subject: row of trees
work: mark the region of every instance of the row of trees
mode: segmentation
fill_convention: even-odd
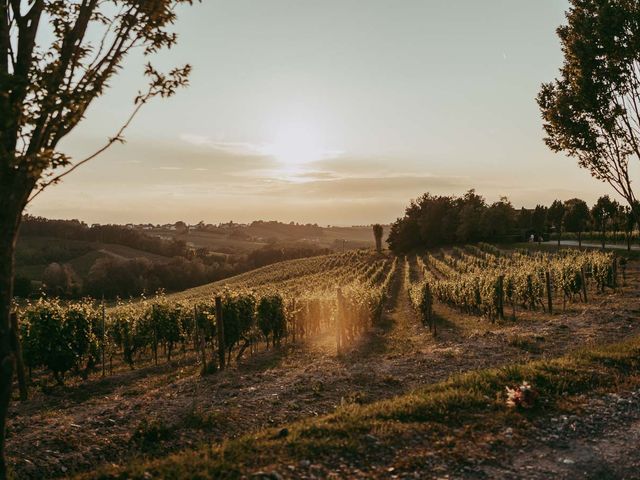
[[[539,204],[533,209],[515,210],[507,198],[503,197],[499,201],[489,204],[472,189],[461,197],[449,196],[435,196],[428,193],[411,202],[405,211],[405,215],[392,224],[388,240],[389,247],[395,254],[402,254],[418,248],[470,243],[482,241],[493,242],[516,242],[533,237],[540,241],[554,231],[559,243],[563,231],[575,233],[581,247],[583,232],[596,230],[601,233],[603,247],[607,230],[624,232],[629,247],[636,222],[631,208],[620,204],[605,194],[590,208],[584,200],[576,198],[565,201],[556,200],[548,207]]]
[[[229,277],[233,275],[281,261],[327,254],[331,251],[306,242],[295,242],[286,244],[270,244],[249,253],[229,256],[225,255],[210,254],[208,249],[199,249],[193,258],[178,256],[162,260],[140,257],[128,259],[113,256],[98,258],[88,271],[77,270],[68,262],[92,249],[60,248],[51,250],[45,247],[41,257],[38,252],[39,246],[29,249],[25,254],[32,258],[42,258],[47,266],[41,275],[17,276],[14,289],[14,296],[26,298],[43,292],[51,296],[66,298],[80,298],[84,295],[89,295],[99,298],[125,298],[156,291],[160,289],[170,292],[179,291]],[[18,260],[18,266],[31,265]]]
[[[132,297],[150,293],[161,289],[168,292],[180,291],[229,277],[235,274],[281,261],[327,254],[329,250],[306,244],[302,245],[269,245],[243,256],[239,256],[234,262],[212,262],[199,257],[189,259],[178,256],[163,262],[152,261],[143,257],[128,259],[112,257],[98,258],[85,276],[81,276],[70,264],[62,262],[52,262],[45,269],[42,275],[42,286],[33,288],[30,280],[19,276],[15,291],[15,296],[28,297],[43,291],[48,295],[64,298],[80,298],[84,295],[107,299]]]
[[[188,258],[194,255],[192,249],[187,246],[185,241],[173,239],[164,239],[156,236],[148,235],[138,230],[119,225],[95,225],[91,226],[77,220],[54,220],[28,215],[24,215],[20,231],[20,236],[39,236],[59,238],[67,240],[79,240],[93,242],[110,243],[127,246],[136,249],[168,257],[183,256]]]
[[[450,244],[484,241],[501,242],[518,237],[515,210],[507,198],[501,198],[498,202],[488,205],[484,198],[476,194],[473,189],[461,197],[449,196],[436,196],[426,193],[416,200],[412,200],[406,209],[404,217],[398,219],[391,226],[387,241],[391,250],[398,255],[419,247],[433,247]]]
[[[632,208],[628,206],[619,204],[616,200],[612,200],[607,194],[598,199],[590,209],[585,201],[576,198],[563,202],[556,200],[547,210],[548,224],[554,228],[559,246],[563,231],[575,233],[581,247],[583,234],[587,231],[595,231],[599,232],[603,249],[605,245],[607,231],[623,232],[627,243],[627,248],[630,250],[632,234],[636,226],[636,217]]]

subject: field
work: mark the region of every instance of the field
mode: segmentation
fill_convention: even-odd
[[[57,238],[41,236],[25,236],[20,239],[17,259],[16,274],[30,279],[39,280],[48,264],[52,262],[68,263],[83,278],[87,276],[90,268],[100,258],[113,258],[122,259],[145,258],[156,263],[167,263],[170,258],[121,245],[105,243],[101,243],[78,240],[68,240]],[[43,257],[46,261],[42,262]]]
[[[637,345],[633,343],[578,357],[576,351],[639,336],[637,297],[640,292],[639,267],[634,260],[623,266],[608,253],[506,251],[487,244],[420,253],[398,258],[362,250],[275,264],[219,282],[164,297],[127,302],[106,311],[106,336],[95,339],[111,339],[112,364],[103,379],[99,368],[85,380],[68,372],[64,386],[56,385],[48,368],[35,364],[30,400],[12,405],[7,451],[18,478],[63,477],[81,473],[95,479],[97,469],[126,477],[236,478],[255,471],[274,472],[286,478],[325,477],[331,470],[347,477],[372,478],[421,472],[427,478],[448,470],[469,478],[508,478],[517,461],[525,468],[532,456],[515,459],[504,447],[532,442],[525,433],[551,416],[567,411],[579,422],[580,408],[598,405],[600,388],[622,392],[635,386]],[[189,328],[181,328],[172,358],[165,355],[172,337],[145,336],[144,322],[159,320],[184,326],[194,310],[210,308],[215,296],[221,296],[228,313],[253,297],[256,318],[242,333],[243,340],[229,345],[233,353],[225,370],[202,376],[201,345],[211,363],[219,346],[214,336],[201,335],[216,322],[213,310],[201,328],[197,314]],[[545,401],[535,411],[518,413],[504,408],[504,389],[518,379],[533,381]],[[259,309],[263,299],[271,301],[275,295],[282,299],[283,334],[267,343],[257,327],[268,316]],[[547,435],[547,444],[536,442],[536,453],[547,462],[550,476],[557,466],[569,476],[574,465],[553,460],[553,438]],[[124,323],[144,342],[134,353],[130,369],[116,325]],[[99,322],[100,306],[88,307]],[[462,411],[470,429],[461,428]],[[603,421],[600,429],[619,427]],[[622,378],[616,369],[633,373]],[[174,316],[158,312],[183,312]]]
[[[271,241],[290,242],[308,242],[323,248],[331,248],[336,250],[372,247],[374,243],[370,226],[356,227],[317,227],[310,229],[303,226],[293,226],[286,224],[265,222],[261,224],[255,224],[228,229],[219,228],[211,231],[201,231],[193,229],[186,234],[171,230],[155,229],[147,233],[165,238],[182,240],[195,247],[205,247],[215,252],[226,253],[247,253],[265,246]]]

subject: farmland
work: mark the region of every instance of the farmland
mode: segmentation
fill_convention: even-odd
[[[640,287],[636,263],[631,262],[612,279],[613,257],[609,253],[564,251],[554,254],[532,250],[508,251],[484,244],[417,253],[401,257],[358,251],[284,262],[180,293],[125,302],[106,310],[106,337],[100,331],[101,308],[96,302],[85,306],[97,322],[95,336],[96,369],[85,379],[68,369],[63,386],[57,386],[49,367],[35,361],[30,401],[14,404],[7,450],[19,478],[57,477],[90,470],[106,463],[137,465],[142,460],[220,442],[266,428],[282,427],[292,422],[389,399],[444,380],[455,373],[556,357],[586,345],[614,342],[640,333],[633,299]],[[202,360],[199,338],[205,338],[204,354],[210,363],[215,361],[218,346],[215,335],[205,335],[206,329],[216,326],[215,297],[220,296],[228,318],[240,319],[232,313],[242,300],[251,299],[251,319],[238,342],[225,342],[234,352],[224,370],[201,376]],[[266,314],[260,308],[261,300],[281,298],[284,326],[276,347],[272,336],[269,344],[258,326]],[[149,335],[144,321],[174,321],[176,335],[173,356],[166,356],[171,337]],[[66,317],[67,305],[34,304],[24,313],[25,325],[37,323],[41,309]],[[464,285],[486,285],[492,287],[478,300],[474,292],[463,306],[451,298]],[[129,366],[121,332],[125,324],[134,338],[137,331],[142,343],[128,355],[133,361]],[[420,300],[427,283],[432,296],[428,307],[438,335],[428,330]],[[100,375],[101,338],[107,338],[111,361],[104,378]],[[502,276],[502,314],[497,310],[496,281]],[[552,314],[549,309],[545,272],[551,273]],[[193,316],[194,306],[209,313],[202,319]],[[42,447],[39,453],[30,453],[34,442]],[[189,319],[202,322],[199,331]],[[343,341],[338,355],[337,336]]]

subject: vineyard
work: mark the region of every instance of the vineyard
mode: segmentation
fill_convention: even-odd
[[[140,454],[164,455],[200,444],[216,444],[256,430],[333,412],[337,406],[381,401],[445,379],[454,373],[558,355],[594,341],[613,341],[640,330],[634,319],[640,280],[635,263],[627,267],[623,259],[601,251],[562,250],[550,253],[499,248],[479,243],[399,257],[360,251],[287,261],[176,294],[134,298],[105,305],[97,298],[71,302],[45,298],[16,306],[27,385],[32,385],[26,402],[13,402],[14,416],[11,423],[10,455],[19,478],[65,477],[70,472],[88,471],[105,462],[123,463]],[[44,448],[29,454],[36,441]]]
[[[533,311],[538,309],[552,313],[555,305],[561,302],[563,310],[569,302],[581,301],[586,303],[591,292],[604,292],[606,288],[616,289],[619,265],[624,282],[626,263],[625,259],[617,259],[613,254],[597,251],[562,250],[553,254],[521,250],[505,253],[491,245],[482,243],[477,246],[470,245],[463,248],[455,247],[449,252],[442,251],[438,254],[428,254],[414,258],[421,274],[421,280],[409,283],[409,296],[414,307],[421,315],[424,323],[435,329],[432,310],[434,300],[465,313],[487,317],[492,320],[505,318],[505,305],[511,308],[512,316],[515,321],[518,309]]]
[[[156,365],[163,356],[169,363],[174,355],[196,351],[204,373],[211,372],[260,349],[312,338],[324,332],[335,333],[338,352],[379,320],[399,266],[399,257],[390,258],[365,251],[351,252],[284,262],[209,285],[169,296],[159,293],[153,297],[120,301],[109,309],[94,299],[72,302],[50,299],[41,299],[17,309],[24,363],[30,373],[43,367],[60,385],[69,374],[85,379],[93,372],[112,373],[114,362],[133,368],[139,363],[152,360]],[[437,327],[433,307],[435,301],[471,315],[482,316],[492,320],[505,318],[505,306],[511,310],[511,319],[516,319],[518,310],[539,310],[552,312],[554,307],[579,300],[585,303],[592,293],[616,287],[619,263],[624,277],[624,264],[607,252],[564,250],[554,254],[523,251],[503,252],[488,243],[414,256],[420,278],[407,280],[409,299],[422,321],[436,335]]]
[[[121,301],[109,308],[92,298],[77,302],[65,302],[55,299],[42,299],[17,309],[24,362],[31,376],[39,368],[46,369],[60,385],[70,374],[86,379],[91,372],[101,371],[103,376],[113,372],[114,363],[121,363],[133,368],[139,363],[152,360],[157,366],[159,357],[165,357],[168,363],[177,353],[197,352],[205,373],[223,367],[234,359],[239,360],[245,352],[255,352],[262,344],[266,348],[313,337],[326,331],[335,332],[338,351],[379,319],[398,265],[398,260],[364,251],[353,251],[346,253],[284,262],[213,284],[170,296],[159,293],[153,297]]]

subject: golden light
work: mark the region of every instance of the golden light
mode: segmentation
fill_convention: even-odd
[[[272,156],[281,163],[286,166],[292,167],[304,165],[319,160],[326,157],[326,151],[321,144],[318,134],[311,128],[307,126],[296,124],[290,124],[279,129],[276,137],[273,142],[265,147],[263,153]]]

